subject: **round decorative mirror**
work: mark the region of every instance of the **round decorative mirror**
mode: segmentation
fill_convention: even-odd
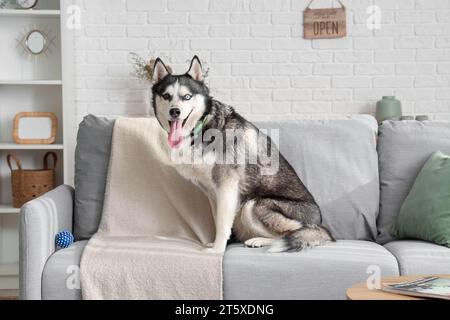
[[[47,44],[47,40],[45,36],[41,31],[37,30],[33,30],[28,33],[28,34],[26,38],[26,47],[29,52],[35,55],[41,54],[45,49]]]

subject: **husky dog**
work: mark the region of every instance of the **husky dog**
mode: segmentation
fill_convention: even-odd
[[[327,243],[335,240],[327,229],[321,225],[322,220],[320,210],[314,199],[291,166],[279,152],[268,137],[259,132],[258,128],[238,114],[232,107],[215,100],[210,96],[208,87],[204,83],[202,67],[198,57],[194,55],[187,73],[180,75],[172,75],[160,58],[155,61],[152,78],[152,88],[154,113],[162,128],[167,132],[168,144],[171,149],[193,150],[202,147],[202,157],[209,160],[204,163],[197,163],[174,165],[178,172],[203,190],[215,207],[216,214],[214,218],[216,230],[215,241],[208,245],[210,251],[223,252],[232,233],[248,247],[257,247],[270,246],[269,251],[276,252],[307,249]],[[219,162],[213,152],[204,148],[208,143],[203,140],[194,139],[199,133],[201,137],[211,129],[225,136],[234,130],[244,131],[244,142],[252,147],[250,152],[266,152],[268,146],[278,154],[278,170],[272,175],[261,174],[265,164],[260,162],[239,164]],[[232,157],[241,152],[243,147],[232,143]]]

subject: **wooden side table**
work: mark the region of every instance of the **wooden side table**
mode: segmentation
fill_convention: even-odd
[[[375,289],[371,290],[367,288],[366,282],[356,284],[348,289],[346,293],[347,299],[352,300],[424,300],[424,298],[403,295],[385,292],[380,289]],[[417,280],[417,279],[434,275],[410,275],[406,276],[402,276],[382,278],[381,282],[382,284],[392,283],[396,283]],[[435,276],[450,278],[450,275],[437,275]]]

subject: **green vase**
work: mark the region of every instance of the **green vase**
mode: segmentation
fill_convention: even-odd
[[[380,125],[384,120],[392,119],[393,120],[398,119],[402,116],[401,102],[394,97],[396,96],[383,96],[381,100],[376,103],[376,119]]]

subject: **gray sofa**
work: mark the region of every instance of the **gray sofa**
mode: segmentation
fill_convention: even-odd
[[[386,121],[379,127],[370,115],[330,120],[274,121],[257,123],[260,128],[280,129],[269,131],[283,153],[313,194],[322,209],[323,222],[339,240],[335,243],[303,252],[269,254],[263,249],[245,248],[242,244],[234,243],[228,246],[223,263],[225,299],[346,299],[345,291],[352,284],[366,280],[373,270],[378,270],[383,277],[407,274],[450,273],[450,249],[424,241],[393,238],[388,231],[418,172],[432,152],[439,150],[450,154],[450,123],[409,121],[395,122]],[[64,185],[24,205],[21,211],[20,240],[20,293],[22,299],[81,299],[78,268],[84,246],[97,228],[100,220],[114,119],[100,118],[90,115],[80,124],[77,141],[75,173],[75,188]],[[77,241],[67,249],[55,250],[54,235],[64,229],[72,230]]]

